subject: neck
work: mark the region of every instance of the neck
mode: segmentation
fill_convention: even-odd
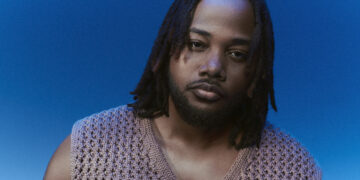
[[[194,127],[186,123],[179,115],[174,105],[170,99],[169,104],[169,117],[163,116],[155,118],[154,123],[157,133],[163,141],[165,146],[170,145],[191,147],[197,149],[208,149],[212,147],[216,147],[220,146],[225,147],[230,147],[228,143],[229,131],[230,127],[226,128],[221,131],[216,131],[206,130],[199,128]]]

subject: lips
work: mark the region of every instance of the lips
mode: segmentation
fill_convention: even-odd
[[[215,85],[212,85],[208,83],[196,83],[198,84],[193,84],[190,88],[195,95],[197,97],[203,100],[209,101],[213,102],[219,100],[222,96],[223,98],[224,94],[221,88]]]

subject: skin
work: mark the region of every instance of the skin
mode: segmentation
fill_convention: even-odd
[[[69,180],[71,179],[70,160],[70,154],[71,136],[69,135],[61,144],[53,155],[48,165],[44,178],[44,180]]]
[[[254,28],[254,17],[251,4],[245,0],[203,0],[196,9],[193,21],[190,27],[190,42],[188,47],[183,49],[178,59],[172,58],[170,62],[170,75],[180,89],[193,107],[207,111],[215,111],[226,105],[229,101],[239,93],[249,94],[252,89],[248,88],[249,84],[247,75],[248,71],[247,67],[246,56],[249,50],[249,45]],[[201,130],[186,123],[177,111],[171,96],[169,99],[169,117],[163,116],[156,119],[154,125],[156,127],[158,135],[163,140],[162,148],[168,158],[169,163],[179,179],[222,179],[225,175],[233,163],[237,155],[238,151],[228,145],[229,128],[224,128],[223,131],[210,132]],[[211,101],[217,94],[213,92],[196,89],[187,90],[186,85],[202,79],[211,79],[217,82],[224,94],[221,98],[215,101]]]
[[[190,28],[190,39],[189,46],[183,49],[178,59],[171,58],[170,63],[170,74],[177,85],[193,107],[207,111],[215,111],[220,109],[226,105],[236,94],[241,93],[247,94],[251,93],[252,89],[248,88],[249,84],[247,76],[247,67],[246,56],[249,50],[249,45],[254,27],[254,17],[251,5],[247,0],[203,0],[199,4],[195,11],[194,18]],[[177,111],[171,97],[169,97],[169,117],[163,116],[154,119],[154,127],[156,135],[163,141],[161,144],[163,151],[167,157],[172,169],[179,179],[185,179],[189,180],[196,179],[222,179],[225,175],[233,163],[238,153],[234,148],[229,146],[228,142],[229,128],[225,128],[221,131],[211,132],[194,127],[186,123],[181,117]],[[44,177],[45,180],[64,180],[71,179],[70,174],[70,136],[69,135],[58,148],[50,161]],[[208,101],[218,95],[214,92],[196,89],[189,90],[185,90],[186,85],[190,83],[202,79],[210,79],[218,83],[223,95],[215,101]]]

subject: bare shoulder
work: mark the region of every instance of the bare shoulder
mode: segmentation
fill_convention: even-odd
[[[69,135],[61,144],[53,155],[48,165],[44,178],[44,180],[66,180],[71,179],[70,160],[71,137],[70,135]]]

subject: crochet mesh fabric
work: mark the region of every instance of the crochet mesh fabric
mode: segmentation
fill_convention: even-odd
[[[74,124],[71,136],[71,179],[134,179],[138,180],[145,179],[177,179],[168,164],[153,132],[151,120],[136,117],[131,109],[126,106],[122,106],[95,114],[78,121]],[[263,131],[261,143],[259,148],[253,147],[240,150],[237,158],[223,179],[311,179],[321,179],[321,172],[308,152],[297,142],[292,138],[269,125]]]

